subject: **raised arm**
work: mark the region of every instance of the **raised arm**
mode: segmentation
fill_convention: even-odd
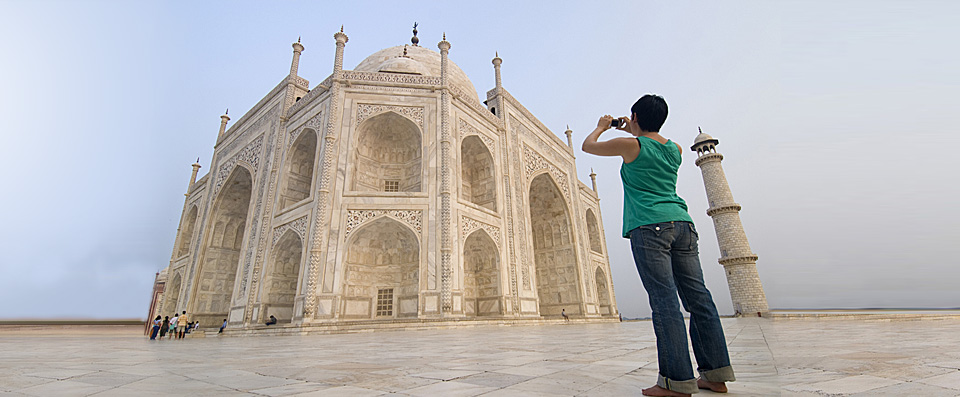
[[[624,162],[631,162],[636,158],[639,153],[639,144],[635,138],[618,137],[605,141],[598,141],[601,134],[611,128],[610,123],[614,118],[608,115],[601,117],[595,130],[586,137],[582,145],[582,151],[591,154],[601,156],[618,156],[622,157]]]

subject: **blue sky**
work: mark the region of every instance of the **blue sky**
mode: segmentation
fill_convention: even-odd
[[[154,273],[168,264],[192,163],[199,157],[206,174],[222,111],[240,117],[287,74],[293,41],[300,37],[305,47],[299,73],[316,85],[331,73],[335,46],[331,35],[343,25],[349,37],[343,66],[350,69],[376,50],[408,42],[413,21],[420,22],[421,45],[434,49],[444,31],[452,45],[450,55],[482,94],[495,84],[491,60],[495,51],[502,57],[503,85],[559,137],[569,123],[579,144],[602,114],[626,115],[630,104],[646,92],[665,96],[671,109],[663,134],[689,148],[698,126],[720,140],[719,151],[753,249],[771,307],[960,307],[955,247],[960,240],[957,179],[951,158],[960,144],[956,93],[960,87],[960,54],[956,50],[958,4],[946,2],[605,2],[420,2],[94,2],[0,1],[0,119],[0,173],[5,194],[0,197],[0,318],[47,317],[137,318],[145,316]],[[597,172],[617,302],[628,317],[650,315],[626,240],[619,239],[621,194],[617,159],[593,157],[577,151],[578,177],[587,183],[591,167]],[[707,281],[722,313],[732,312],[700,175],[687,149],[678,187],[701,231],[701,257]]]

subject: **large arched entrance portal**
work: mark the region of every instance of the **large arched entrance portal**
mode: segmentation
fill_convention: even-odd
[[[270,270],[265,279],[263,285],[261,320],[265,321],[271,315],[275,316],[279,322],[290,322],[293,317],[294,302],[297,295],[297,288],[303,252],[303,245],[299,235],[289,229],[280,239],[274,247],[270,265]]]
[[[229,312],[238,266],[241,259],[241,249],[244,236],[252,189],[252,178],[248,170],[238,166],[232,172],[225,182],[215,202],[211,220],[212,232],[204,239],[206,243],[202,257],[194,294],[192,319],[200,321],[201,326],[208,327],[219,326]]]
[[[545,173],[535,177],[530,186],[529,202],[534,244],[536,275],[536,283],[539,300],[539,308],[542,316],[558,316],[563,309],[568,314],[580,314],[580,298],[576,256],[570,219],[564,199],[557,185],[549,174]]]
[[[464,312],[468,316],[498,315],[502,313],[499,301],[499,251],[491,238],[484,230],[479,229],[468,236],[464,243],[463,255],[464,269],[464,283],[463,287],[464,301]]]
[[[367,319],[409,317],[416,317],[418,313],[420,254],[419,241],[413,231],[396,220],[384,217],[370,222],[355,231],[348,242],[345,256],[344,315],[346,319]]]

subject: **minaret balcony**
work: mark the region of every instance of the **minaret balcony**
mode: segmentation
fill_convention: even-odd
[[[716,161],[718,162],[723,160],[723,155],[719,153],[707,153],[697,158],[695,162],[696,165],[699,166],[703,163],[707,162]]]
[[[752,255],[748,255],[729,257],[723,257],[719,258],[718,262],[724,266],[728,266],[748,264],[755,264],[759,256],[751,254]]]
[[[739,204],[735,203],[731,203],[733,204],[724,205],[710,208],[706,211],[707,215],[712,217],[719,214],[726,213],[734,212],[734,213],[738,212],[743,208]]]

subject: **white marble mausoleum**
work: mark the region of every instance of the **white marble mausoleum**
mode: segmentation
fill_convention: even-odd
[[[480,319],[513,321],[559,317],[562,310],[572,318],[593,319],[617,318],[618,312],[614,296],[598,198],[595,188],[579,182],[569,130],[564,143],[501,86],[499,57],[493,59],[496,85],[482,102],[466,74],[447,56],[452,45],[443,38],[436,51],[420,46],[415,35],[410,44],[386,48],[367,57],[351,71],[341,68],[347,36],[342,31],[335,33],[336,52],[333,73],[314,86],[297,73],[303,45],[295,42],[291,70],[275,88],[227,129],[228,115],[221,116],[220,130],[208,174],[196,180],[199,165],[195,163],[170,264],[158,277],[159,291],[153,315],[168,315],[185,310],[204,327],[218,326],[226,317],[231,328],[259,328],[271,314],[290,327],[367,323],[371,324]]]

